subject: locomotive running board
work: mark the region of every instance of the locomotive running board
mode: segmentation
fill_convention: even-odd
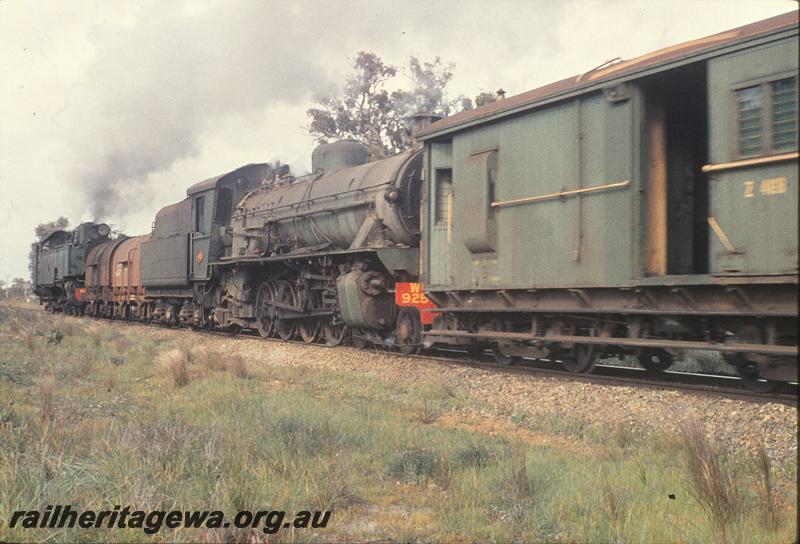
[[[425,337],[457,337],[481,339],[506,340],[522,342],[574,343],[632,347],[645,347],[696,350],[709,350],[732,353],[758,353],[771,355],[790,356],[798,357],[798,346],[785,346],[754,344],[738,344],[734,343],[726,344],[691,341],[628,338],[596,337],[562,335],[542,336],[537,336],[526,333],[500,332],[489,331],[476,333],[465,331],[446,331],[432,330],[425,333]]]

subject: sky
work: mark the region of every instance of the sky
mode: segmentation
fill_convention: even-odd
[[[309,170],[314,140],[308,133],[307,110],[319,95],[336,93],[347,76],[357,51],[372,51],[394,66],[402,67],[412,55],[428,62],[437,56],[455,64],[455,74],[447,90],[452,97],[505,88],[509,96],[586,71],[614,57],[631,58],[650,51],[797,9],[797,2],[789,0],[549,0],[433,0],[379,1],[334,0],[258,1],[214,0],[174,1],[0,0],[0,281],[29,276],[26,260],[36,225],[66,215],[74,226],[85,220],[105,220],[131,235],[149,232],[157,209],[182,199],[189,185],[249,163],[279,160],[300,173]],[[402,70],[396,85],[407,85]]]

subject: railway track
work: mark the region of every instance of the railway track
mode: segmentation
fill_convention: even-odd
[[[524,359],[515,365],[504,365],[497,363],[489,351],[478,354],[447,348],[429,349],[422,353],[403,356],[446,365],[457,365],[503,373],[553,378],[566,381],[656,389],[675,390],[700,395],[709,395],[752,402],[775,402],[788,405],[796,405],[798,401],[798,383],[785,383],[776,391],[769,393],[758,393],[745,388],[741,379],[735,376],[714,375],[672,371],[652,373],[643,369],[598,363],[591,374],[577,374],[563,370],[558,362],[549,360],[534,360]],[[243,331],[237,334],[221,331],[189,329],[193,332],[222,336],[226,338],[247,341],[263,341],[309,345],[300,340],[284,340],[277,338],[262,338],[254,331]],[[160,325],[135,322],[115,321],[129,325],[164,330],[177,330]],[[22,306],[0,305],[1,308],[50,313],[41,308]],[[372,350],[379,353],[394,353],[388,347],[372,346]],[[318,347],[329,347],[323,344],[313,344]]]

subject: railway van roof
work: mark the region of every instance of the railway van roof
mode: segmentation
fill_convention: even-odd
[[[792,28],[798,29],[798,11],[793,11],[723,32],[661,49],[635,58],[601,66],[586,73],[568,78],[470,110],[461,112],[434,123],[422,130],[416,137],[423,140],[434,138],[455,131],[534,108],[539,105],[606,86],[609,82],[620,79],[630,79],[646,71],[660,69],[670,64],[691,59],[728,47]]]

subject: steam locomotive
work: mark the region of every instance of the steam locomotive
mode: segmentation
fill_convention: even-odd
[[[797,381],[797,113],[798,17],[794,12],[624,61],[616,60],[574,77],[435,122],[416,132],[417,144],[397,156],[369,163],[366,148],[355,140],[324,144],[314,149],[311,174],[296,179],[268,164],[251,164],[189,187],[185,200],[159,210],[150,235],[110,239],[104,225],[82,224],[73,233],[57,232],[38,244],[34,265],[35,290],[50,309],[106,317],[231,330],[254,329],[262,335],[313,342],[385,345],[410,354],[423,346],[442,345],[493,352],[500,363],[512,363],[520,357],[556,359],[573,372],[590,372],[600,356],[634,354],[648,371],[663,371],[687,350],[719,350],[753,389],[767,390],[782,381]]]

